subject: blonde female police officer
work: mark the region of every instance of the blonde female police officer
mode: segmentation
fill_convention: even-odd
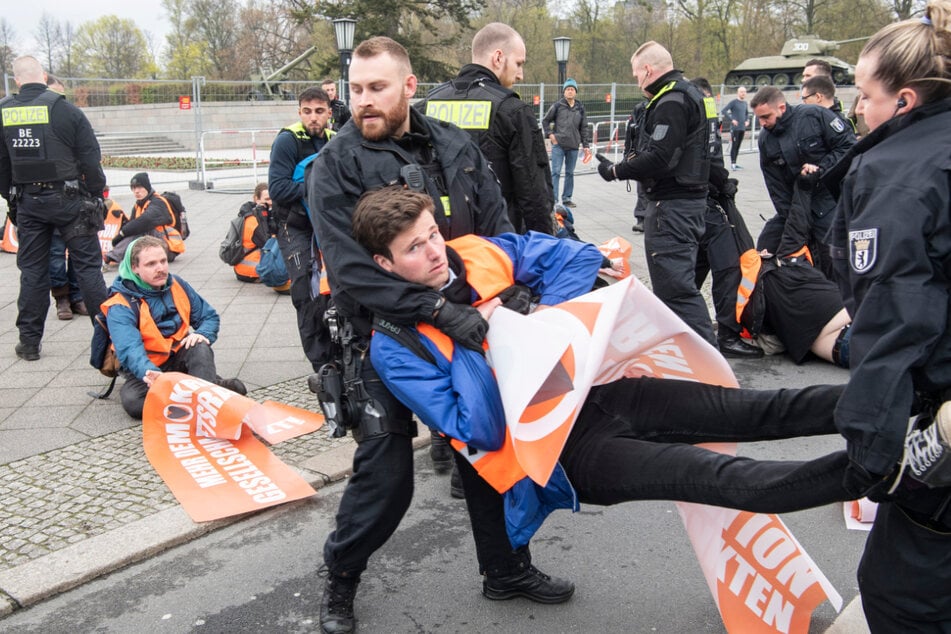
[[[951,0],[930,0],[923,17],[892,24],[877,32],[866,45],[856,67],[859,109],[871,131],[847,154],[839,173],[846,169],[832,232],[836,271],[847,307],[852,315],[851,362],[852,377],[836,407],[836,425],[848,441],[852,485],[880,484],[871,497],[882,502],[857,573],[864,607],[871,632],[951,632],[951,450],[947,442],[951,425],[951,405],[940,405],[951,396],[951,119]],[[896,476],[903,485],[888,493]]]

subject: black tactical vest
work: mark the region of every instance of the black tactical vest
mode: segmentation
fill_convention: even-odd
[[[0,102],[4,141],[8,149],[12,166],[12,184],[41,183],[58,183],[79,178],[79,169],[72,150],[55,133],[51,124],[51,112],[55,103],[64,96],[47,89],[31,101],[22,104],[15,99],[7,99]]]

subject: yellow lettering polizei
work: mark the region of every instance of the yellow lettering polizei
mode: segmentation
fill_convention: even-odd
[[[487,130],[489,126],[492,107],[492,101],[471,101],[467,100],[453,101],[432,100],[427,103],[426,115],[444,121],[452,123],[463,129],[482,130]]]
[[[49,124],[49,116],[48,107],[44,105],[39,106],[24,106],[7,108],[3,108],[2,113],[2,117],[3,127],[37,124]]]

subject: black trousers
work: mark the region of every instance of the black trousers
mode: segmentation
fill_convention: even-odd
[[[17,265],[20,271],[20,288],[18,300],[17,326],[21,343],[39,344],[43,336],[46,316],[50,302],[50,257],[53,232],[58,228],[69,251],[70,262],[75,270],[79,288],[93,318],[100,304],[107,298],[107,290],[101,271],[102,259],[96,228],[79,225],[81,199],[67,198],[60,189],[28,190],[19,201],[17,223],[18,240]]]
[[[645,222],[645,246],[648,268],[653,292],[668,307],[703,338],[712,344],[716,343],[706,302],[695,284],[695,271],[700,242],[705,230],[704,215],[707,206],[705,197],[693,199],[680,199],[649,201],[646,209]]]
[[[738,163],[737,162],[738,156],[745,134],[745,130],[732,129],[731,132],[731,149],[730,147],[731,165]]]
[[[695,286],[699,289],[703,284],[708,273],[712,272],[712,280],[711,293],[715,310],[719,334],[724,328],[737,334],[742,330],[736,319],[736,299],[739,285],[742,278],[739,263],[740,254],[733,231],[726,216],[716,206],[708,204],[704,213],[704,221],[705,229],[700,244],[695,271]]]
[[[877,515],[858,569],[858,581],[867,622],[872,634],[888,634],[899,632],[946,634],[951,631],[951,529],[941,530],[921,524],[899,505],[893,502],[879,503]]]
[[[781,513],[852,499],[842,484],[848,460],[844,450],[810,461],[761,461],[718,453],[693,445],[705,442],[756,441],[836,433],[832,414],[843,386],[815,386],[797,390],[755,390],[733,389],[682,381],[644,378],[622,380],[593,388],[562,451],[561,462],[581,501],[605,506],[633,500],[663,499],[701,503],[756,512]]]
[[[218,380],[213,351],[210,345],[203,343],[198,343],[187,349],[182,348],[177,352],[172,354],[169,359],[160,369],[164,372],[182,372],[213,383]],[[136,419],[142,419],[144,403],[149,387],[143,380],[128,375],[120,390],[120,401],[125,411],[132,417]]]
[[[390,419],[390,425],[405,428],[405,433],[387,432],[359,439],[353,461],[353,473],[347,482],[336,516],[336,526],[325,542],[323,551],[325,563],[332,574],[357,579],[366,568],[369,557],[392,536],[409,507],[414,489],[414,472],[412,438],[417,430],[411,412],[387,390],[367,359],[361,372],[366,390]],[[490,571],[500,574],[515,570],[528,558],[527,549],[513,552],[505,529],[502,496],[478,476],[466,460],[457,455],[475,540],[480,573]]]

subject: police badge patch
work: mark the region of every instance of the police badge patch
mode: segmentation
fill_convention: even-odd
[[[830,127],[837,133],[842,133],[845,129],[845,125],[843,121],[837,116],[830,121]]]
[[[859,230],[849,232],[849,257],[850,265],[854,272],[861,274],[868,272],[874,265],[877,257],[877,246],[878,228]]]

